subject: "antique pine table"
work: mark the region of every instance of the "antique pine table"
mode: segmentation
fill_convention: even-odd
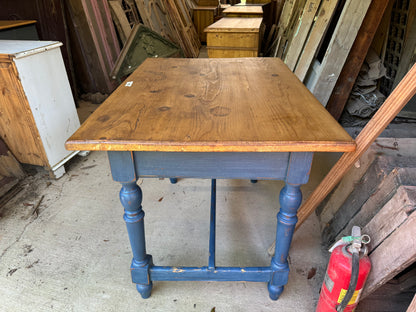
[[[308,181],[313,151],[346,152],[355,150],[355,142],[330,115],[279,58],[235,58],[231,59],[148,59],[101,105],[66,143],[66,147],[71,150],[108,151],[113,180],[121,183],[120,199],[125,211],[124,215],[133,254],[131,269],[132,279],[144,299],[150,296],[152,281],[183,280],[267,282],[270,298],[276,301],[288,280],[289,269],[287,257],[297,219],[296,214],[302,199],[300,185]],[[212,179],[211,219],[208,266],[196,267],[159,266],[153,264],[151,255],[145,253],[144,214],[141,204],[142,192],[136,182],[139,177],[197,178]],[[285,180],[285,186],[280,193],[280,210],[277,216],[276,252],[268,267],[216,267],[215,259],[215,182],[217,178],[263,180]]]

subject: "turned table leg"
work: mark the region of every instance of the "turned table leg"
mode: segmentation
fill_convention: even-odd
[[[280,210],[277,216],[277,225],[275,249],[275,254],[271,260],[272,278],[268,285],[269,295],[272,300],[277,300],[282,292],[285,284],[287,284],[289,272],[289,268],[287,260],[289,250],[297,220],[297,212],[302,200],[302,196],[299,184],[286,184],[284,188],[281,190],[279,199],[280,203]]]
[[[146,254],[144,224],[144,212],[141,205],[142,201],[142,192],[139,186],[134,182],[127,183],[122,183],[122,187],[120,193],[120,200],[124,208],[124,219],[126,223],[128,233],[133,255],[131,267],[133,282],[137,284],[137,289],[143,298],[147,298],[150,296],[152,287],[152,281],[150,280],[149,273],[150,267],[153,265],[151,256]]]

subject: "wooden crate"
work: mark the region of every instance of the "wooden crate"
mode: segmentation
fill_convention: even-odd
[[[237,57],[254,57],[258,56],[261,43],[261,33],[263,28],[262,23],[262,18],[223,18],[205,29],[207,36],[207,44],[208,56],[211,58],[217,58],[224,57],[228,58]]]
[[[205,28],[214,23],[216,17],[218,13],[218,6],[198,6],[194,8],[193,13],[193,20],[199,37],[201,42],[207,42],[207,34],[204,32]]]
[[[255,17],[262,18],[263,16],[263,11],[262,6],[252,5],[254,6],[241,6],[235,5],[237,6],[232,6],[228,8],[223,11],[223,15],[226,17],[240,17],[257,18]]]

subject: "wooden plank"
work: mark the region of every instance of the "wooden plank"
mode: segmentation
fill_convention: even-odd
[[[183,0],[166,0],[166,7],[170,21],[174,31],[180,40],[179,44],[187,57],[198,57],[201,44],[196,30],[189,12]]]
[[[306,40],[315,17],[316,13],[321,1],[317,0],[308,0],[305,5],[301,16],[299,22],[298,26],[293,37],[292,42],[288,48],[285,60],[286,65],[293,71],[295,68],[299,57],[301,53]]]
[[[0,30],[3,30],[18,27],[27,25],[31,25],[36,23],[36,20],[0,20]]]
[[[371,44],[371,48],[375,51],[377,55],[381,57],[381,59],[385,58],[380,56],[382,56],[382,52],[388,35],[393,5],[396,0],[389,0],[388,3],[387,7],[384,12],[383,16],[378,27],[373,40]]]
[[[68,141],[66,146],[70,149],[157,151],[221,152],[290,151],[354,151],[355,143],[345,131],[329,114],[279,58],[211,59],[162,59],[148,58],[129,78],[132,84],[128,86],[122,85],[107,99]],[[236,84],[243,87],[235,88]]]
[[[363,63],[367,54],[372,41],[380,23],[384,13],[388,5],[388,1],[384,0],[373,0],[371,3],[360,29],[345,63],[340,74],[333,91],[328,101],[327,109],[337,121],[341,115]]]
[[[122,42],[124,44],[129,36],[131,29],[129,22],[119,1],[108,1],[111,11],[113,19],[114,22],[117,28],[120,39]]]
[[[84,8],[84,12],[89,23],[89,29],[92,34],[93,40],[97,48],[97,53],[99,56],[103,68],[103,72],[106,76],[106,80],[109,79],[109,74],[114,64],[116,59],[120,52],[120,47],[112,19],[110,9],[106,0],[81,0]],[[112,91],[115,86],[114,81],[108,80],[107,82]]]
[[[391,279],[410,265],[415,262],[416,256],[416,238],[414,234],[414,230],[416,227],[416,214],[414,211],[401,226],[397,229],[378,246],[370,255],[370,259],[372,263],[372,267],[362,294],[362,298],[365,298],[379,287]],[[412,203],[415,207],[416,202]]]
[[[0,197],[2,200],[2,197],[8,193],[11,189],[18,184],[19,180],[19,179],[11,177],[4,177],[0,175]],[[0,210],[2,205],[1,204],[1,199],[0,202]]]
[[[401,287],[396,279],[392,279],[385,284],[380,287],[374,292],[368,296],[364,299],[360,301],[355,312],[379,312],[406,311],[409,305],[413,298],[414,294],[410,289],[406,291],[401,292]],[[416,310],[411,310],[413,312]]]
[[[0,139],[0,175],[4,177],[12,177],[20,179],[24,178],[26,174],[25,173],[22,168],[20,164],[13,155],[2,139]]]
[[[359,1],[347,0],[344,6],[341,14],[324,57],[317,70],[316,76],[306,79],[305,83],[308,88],[325,107],[337,80],[361,25],[371,1],[372,0],[365,0]]]
[[[344,236],[350,234],[353,224],[362,227],[370,220],[375,211],[384,205],[396,191],[400,184],[400,177],[398,168],[402,165],[397,163],[398,158],[392,157],[386,157],[381,154],[373,163],[366,172],[348,197],[339,208],[332,219],[328,223],[324,229],[322,234],[323,240],[328,246],[333,244],[336,240],[337,236]],[[396,160],[396,164],[392,163]]]
[[[300,208],[298,212],[298,222],[296,226],[297,229],[341,180],[342,178],[354,164],[370,146],[381,133],[406,104],[416,93],[416,66],[413,66],[397,87],[385,101],[373,117],[362,130],[356,139],[357,149],[353,152],[344,154],[333,167],[323,180]]]
[[[262,18],[249,18],[251,19],[243,18],[223,18],[206,28],[206,32],[258,32],[260,28],[262,22]]]
[[[408,217],[416,208],[415,204],[416,202],[416,186],[405,186],[403,185],[398,188],[396,193],[380,210],[362,229],[362,233],[368,234],[371,238],[371,242],[369,246],[369,252],[376,249],[381,243],[406,221]]]
[[[115,32],[111,16],[107,16],[107,9],[109,10],[107,2],[98,1],[72,0],[66,3],[71,20],[75,38],[74,43],[76,49],[72,50],[77,62],[77,70],[83,78],[82,81],[82,90],[90,90],[91,92],[110,93],[115,88],[116,84],[110,79],[109,74],[120,51],[119,44]]]
[[[231,6],[223,11],[224,16],[229,17],[254,17],[252,18],[259,17],[263,18],[263,10],[261,6]]]
[[[276,50],[275,54],[277,55],[277,54],[280,49],[280,42],[282,42],[282,38],[291,20],[291,18],[294,13],[295,12],[297,3],[300,0],[286,0],[283,6],[283,7],[278,24],[277,28],[277,32],[275,41],[275,45],[277,43],[275,50]]]
[[[351,228],[355,225],[362,227],[370,221],[377,214],[379,209],[387,204],[397,193],[399,188],[402,184],[405,185],[412,186],[416,185],[416,168],[397,168],[392,171],[380,185],[376,192],[374,192],[362,206],[360,210],[352,217],[344,228],[343,233],[351,233]],[[340,240],[344,235],[338,235]],[[393,224],[393,218],[389,221]]]
[[[180,46],[187,57],[197,57],[199,53],[200,43],[199,38],[191,17],[187,4],[182,0],[175,1],[171,0],[167,1],[157,0],[135,0],[142,19],[145,26],[160,34],[164,37]]]
[[[413,63],[413,56],[415,52],[416,46],[416,20],[414,20],[412,24],[408,26],[409,28],[409,35],[407,39],[404,43],[404,47],[401,54],[400,59],[400,64],[399,64],[395,79],[394,78],[393,88],[395,88],[409,69]]]
[[[326,32],[338,2],[339,1],[328,0],[324,0],[321,4],[317,17],[312,27],[312,29],[309,35],[306,43],[300,56],[294,72],[301,81],[305,81],[304,80],[319,46]]]
[[[334,216],[335,214],[360,182],[370,166],[379,155],[397,157],[410,157],[416,154],[416,139],[408,138],[394,139],[396,138],[386,138],[378,138],[364,154],[360,158],[356,165],[348,171],[341,181],[331,193],[319,206],[316,211],[319,217],[322,228],[326,226]]]
[[[174,31],[170,20],[168,17],[168,12],[166,6],[166,2],[162,0],[135,0],[138,10],[145,26],[149,28],[158,33],[165,38],[179,45],[180,43],[180,39]]]
[[[412,312],[416,311],[416,293],[412,301],[407,310],[407,312]]]
[[[0,119],[0,132],[2,137],[6,144],[11,150],[16,158],[22,163],[28,163],[41,166],[48,166],[48,162],[37,127],[24,91],[18,76],[18,72],[15,64],[11,62],[7,55],[2,54],[3,59],[0,58],[0,84],[3,89],[2,95],[0,98],[0,106],[1,110]]]
[[[284,59],[285,55],[286,55],[288,46],[290,46],[291,43],[293,39],[293,36],[295,33],[300,24],[300,17],[304,7],[306,0],[298,0],[295,9],[292,13],[288,26],[281,37],[280,45],[277,50],[277,57]]]

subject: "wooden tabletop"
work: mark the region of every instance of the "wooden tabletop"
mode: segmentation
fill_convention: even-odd
[[[354,141],[279,58],[180,59],[149,58],[128,78],[113,93],[87,120],[67,142],[66,147],[70,150],[143,151],[232,152],[329,151],[347,152],[356,149]]]
[[[36,22],[36,20],[0,20],[0,30],[3,30],[17,27],[33,24],[37,23]]]
[[[222,18],[213,24],[205,28],[204,32],[258,32],[260,28],[263,18],[242,18],[226,17]]]
[[[234,13],[235,14],[247,14],[262,15],[263,13],[263,11],[262,6],[231,6],[224,10],[223,13],[228,14]]]

